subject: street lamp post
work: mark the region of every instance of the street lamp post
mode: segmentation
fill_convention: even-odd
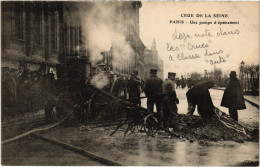
[[[205,75],[204,76],[206,80],[207,78],[207,70],[205,68]]]
[[[245,62],[243,61],[241,62],[241,66],[240,70],[241,76],[240,75],[241,79],[241,86],[244,92],[244,66]]]

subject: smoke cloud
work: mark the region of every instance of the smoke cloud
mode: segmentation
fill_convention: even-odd
[[[113,60],[113,65],[117,66],[119,57],[121,60],[120,66],[122,64],[122,60],[126,61],[131,59],[134,54],[134,52],[131,47],[128,37],[130,32],[126,27],[131,27],[133,23],[132,19],[127,19],[125,14],[120,14],[124,11],[122,4],[118,2],[117,3],[111,2],[91,2],[91,6],[81,11],[81,17],[83,33],[85,37],[85,47],[89,50],[90,54],[90,59],[93,64],[97,63],[102,57],[101,52],[106,51],[108,52],[112,47],[114,59]]]
[[[91,84],[100,89],[101,89],[105,86],[109,84],[109,80],[107,76],[102,72],[100,72],[100,73],[96,75],[92,78],[90,82],[91,82]]]
[[[85,48],[89,51],[90,55],[90,60],[94,66],[98,61],[103,59],[101,52],[109,52],[112,46],[112,56],[113,54],[112,64],[114,69],[120,69],[129,68],[129,66],[134,65],[134,57],[135,53],[132,48],[130,43],[131,31],[129,27],[134,27],[133,16],[125,15],[122,3],[118,2],[86,2],[87,5],[83,5],[86,7],[80,7],[81,11],[80,12],[83,35],[85,38],[84,42]],[[107,84],[104,74],[99,74],[96,76],[94,76],[93,80],[101,77],[103,82]],[[96,83],[96,80],[92,82],[96,84],[100,87],[101,85],[105,86],[105,84],[101,84],[100,81]]]

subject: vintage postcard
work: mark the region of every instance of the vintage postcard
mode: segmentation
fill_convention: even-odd
[[[188,1],[1,1],[1,165],[6,166],[57,166],[212,166],[259,166],[259,48],[260,44],[259,23],[260,2],[256,1],[231,2],[219,1],[214,2]]]

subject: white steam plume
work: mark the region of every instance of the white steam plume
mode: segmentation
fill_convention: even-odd
[[[100,53],[104,51],[109,51],[112,45],[113,51],[113,60],[112,64],[117,67],[118,63],[118,60],[121,59],[120,65],[122,65],[125,67],[126,64],[121,63],[133,58],[134,52],[131,47],[127,38],[127,34],[129,34],[129,29],[126,28],[134,24],[133,23],[132,19],[128,19],[119,14],[123,12],[122,4],[118,2],[114,3],[115,2],[91,2],[92,6],[87,9],[82,10],[81,15],[82,25],[84,35],[86,39],[85,44],[90,53],[90,59],[93,64],[102,59],[102,55]]]
[[[96,75],[92,78],[90,82],[91,82],[91,84],[100,89],[101,89],[105,86],[109,84],[109,80],[107,76],[102,72],[100,72],[100,73]]]
[[[134,23],[132,18],[130,18],[135,16],[126,15],[124,10],[129,10],[123,8],[122,3],[118,2],[87,2],[85,8],[79,8],[82,9],[80,13],[82,25],[83,34],[85,38],[85,48],[89,51],[90,55],[90,60],[94,65],[103,58],[100,52],[109,51],[112,46],[112,57],[113,55],[112,64],[114,69],[120,69],[129,68],[133,67],[134,63],[134,56],[135,54],[131,46],[129,37],[134,34],[129,34],[133,31]],[[97,74],[99,75],[94,77],[92,82],[99,86],[106,85],[99,82],[103,81],[108,84],[105,79],[97,82],[96,79],[102,76],[104,79],[104,74]],[[132,29],[129,28],[132,27]]]

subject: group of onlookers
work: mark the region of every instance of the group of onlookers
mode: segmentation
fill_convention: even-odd
[[[2,67],[2,116],[12,116],[24,113],[37,111],[41,109],[45,109],[45,121],[48,123],[53,121],[53,107],[60,108],[57,103],[62,92],[62,86],[57,86],[57,82],[54,77],[54,72],[50,68],[45,75],[44,70],[32,71],[22,68],[17,69],[5,67]],[[113,95],[119,98],[127,98],[131,102],[141,106],[140,94],[143,90],[147,98],[147,107],[150,111],[154,111],[154,105],[156,105],[158,121],[163,126],[169,127],[173,118],[178,112],[177,104],[179,104],[179,100],[176,93],[176,78],[175,80],[176,73],[170,72],[168,74],[168,78],[164,81],[157,77],[157,70],[152,69],[150,70],[151,76],[144,81],[138,77],[138,71],[134,70],[129,79],[118,76],[119,77],[110,76],[111,81],[107,89]],[[214,106],[208,89],[213,88],[214,82],[210,80],[208,81],[202,81],[194,85],[189,86],[190,89],[186,93],[188,104],[188,115],[191,116],[195,110],[196,105],[199,113],[203,118],[208,118],[214,115]],[[230,74],[230,81],[225,91],[221,104],[223,106],[229,108],[230,115],[234,120],[238,120],[237,109],[245,109],[243,94],[239,81],[236,77],[236,74],[233,70]],[[73,86],[78,89],[81,94],[85,87],[77,84]],[[76,93],[75,98],[80,100],[80,97]],[[183,82],[187,83],[187,81],[182,77]]]
[[[9,116],[13,116],[21,114],[28,112],[34,112],[44,108],[49,108],[46,106],[50,106],[54,101],[54,95],[56,91],[56,87],[55,83],[54,74],[51,70],[46,74],[44,74],[43,70],[31,71],[27,69],[21,68],[17,69],[6,67],[2,67],[2,83],[1,81],[2,87],[2,117]]]

